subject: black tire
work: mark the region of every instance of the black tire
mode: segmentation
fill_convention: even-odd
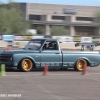
[[[75,71],[83,71],[84,70],[84,66],[87,66],[87,61],[83,59],[81,59],[77,61],[74,68]]]
[[[19,64],[18,68],[20,71],[27,72],[31,71],[33,66],[33,62],[28,58],[24,58],[26,59],[21,60]]]

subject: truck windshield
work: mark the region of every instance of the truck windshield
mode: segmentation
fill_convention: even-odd
[[[35,50],[39,50],[41,47],[43,43],[43,41],[36,40],[38,41],[32,41],[28,42],[28,43],[24,49]]]

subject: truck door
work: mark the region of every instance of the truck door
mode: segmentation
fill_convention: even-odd
[[[56,68],[56,69],[59,69],[61,67],[61,64],[62,64],[62,55],[58,49],[58,44],[57,44],[57,41],[47,41],[44,45],[41,53],[41,68],[44,67],[45,64],[48,64],[49,69]],[[55,46],[54,47],[50,46],[50,42],[54,42],[55,43]],[[55,47],[56,46],[56,47]]]

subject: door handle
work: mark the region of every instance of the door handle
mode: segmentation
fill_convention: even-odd
[[[56,53],[54,54],[58,54],[60,53]]]

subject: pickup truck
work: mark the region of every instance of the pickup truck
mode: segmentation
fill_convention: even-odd
[[[17,70],[27,72],[32,70],[33,69],[43,69],[45,64],[47,64],[49,69],[62,69],[73,68],[74,70],[81,71],[84,69],[84,66],[96,67],[97,66],[100,64],[100,57],[99,52],[89,51],[61,51],[60,49],[60,45],[58,40],[49,38],[45,38],[41,39],[34,39],[30,40],[27,44],[23,49],[15,50],[7,50],[9,51],[4,50],[3,52],[0,52],[0,64],[5,64],[7,70],[8,69],[19,69]]]

